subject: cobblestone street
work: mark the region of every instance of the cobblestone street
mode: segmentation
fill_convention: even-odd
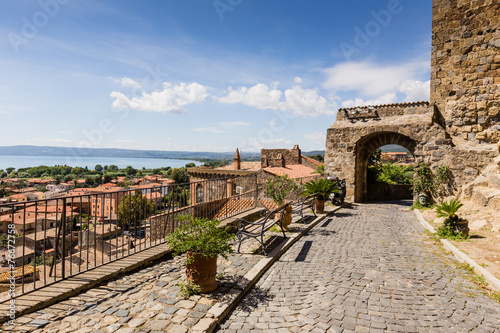
[[[456,268],[456,263],[425,235],[413,212],[408,211],[407,206],[395,203],[391,204],[354,205],[353,209],[344,209],[317,225],[281,257],[217,329],[221,332],[436,332],[500,332],[500,305],[487,297],[471,282],[465,278],[465,272]]]

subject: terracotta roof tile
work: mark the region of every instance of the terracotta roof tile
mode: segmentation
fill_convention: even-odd
[[[307,177],[314,176],[314,169],[303,165],[289,165],[285,167],[270,167],[264,168],[264,171],[279,176],[283,176],[288,175],[289,179],[294,179]]]
[[[249,170],[256,171],[261,169],[261,162],[241,162],[241,166],[240,164],[241,169],[239,170]],[[235,170],[234,168],[234,164],[230,164],[219,168],[216,168],[216,170]]]

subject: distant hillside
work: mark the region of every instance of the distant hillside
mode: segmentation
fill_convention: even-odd
[[[105,148],[78,148],[64,147],[42,146],[20,145],[16,146],[0,146],[0,155],[23,156],[74,156],[97,157],[110,157],[133,158],[159,158],[182,159],[192,160],[221,159],[232,159],[234,156],[234,152],[199,152],[177,151],[140,150]],[[256,152],[241,152],[242,159],[260,159],[260,153]],[[324,151],[315,151],[311,152],[303,152],[304,156],[324,154]]]
[[[392,144],[390,145],[388,145],[381,147],[381,150],[384,152],[407,152],[408,150],[401,146]]]

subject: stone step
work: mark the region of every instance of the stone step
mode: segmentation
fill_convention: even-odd
[[[493,210],[500,211],[500,188],[496,188],[477,186],[472,189],[471,194],[470,201],[475,205],[479,207],[483,207],[487,209],[491,209]]]

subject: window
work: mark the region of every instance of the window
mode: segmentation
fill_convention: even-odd
[[[204,189],[202,185],[200,184],[198,184],[196,188],[196,202],[199,203],[203,202],[204,200]]]

